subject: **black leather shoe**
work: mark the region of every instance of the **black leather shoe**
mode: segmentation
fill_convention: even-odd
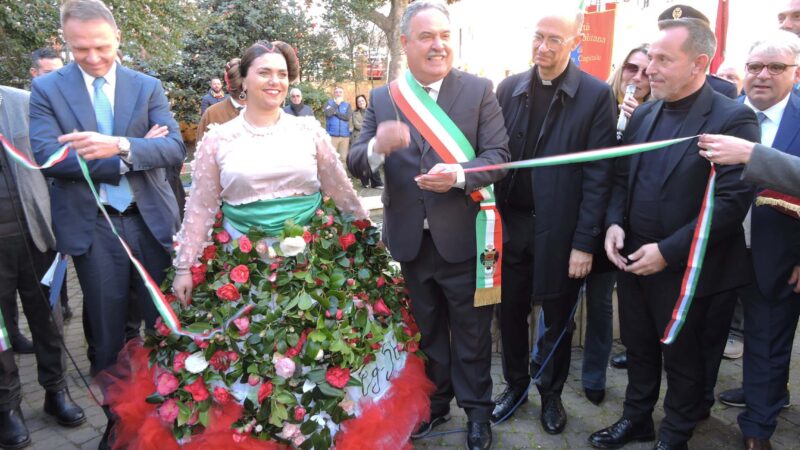
[[[31,440],[28,430],[25,424],[24,419],[19,408],[13,410],[0,412],[0,447],[7,449],[17,449],[22,448],[30,444]]]
[[[610,363],[611,367],[619,369],[627,369],[627,355],[626,350],[615,355],[610,359]]]
[[[593,433],[589,436],[588,441],[593,447],[604,449],[615,449],[620,448],[630,442],[640,442],[651,441],[655,439],[655,435],[654,426],[652,420],[637,424],[628,419],[623,417],[611,426]]]
[[[33,344],[31,340],[27,339],[24,335],[20,334],[20,335],[11,338],[12,347],[14,352],[18,354],[31,354],[35,353],[35,349]]]
[[[520,406],[528,401],[526,388],[512,388],[511,386],[507,386],[505,390],[495,399],[495,407],[490,418],[492,422],[497,422],[503,418],[521,401]]]
[[[734,407],[745,408],[746,404],[744,392],[743,388],[740,387],[724,391],[719,394],[719,398],[720,402],[728,406]],[[785,403],[781,406],[784,408],[788,408],[791,404],[789,392],[787,390]]]
[[[566,413],[564,409],[559,395],[551,395],[542,398],[543,405],[542,403],[540,421],[545,431],[550,434],[559,434],[564,430],[567,420]]]
[[[85,422],[86,418],[82,409],[71,400],[67,388],[56,392],[46,392],[44,406],[44,411],[48,414],[54,416],[60,425],[68,427],[75,427]]]
[[[492,433],[490,424],[487,422],[480,422],[482,423],[468,421],[467,426],[467,434],[466,448],[469,450],[489,450],[492,446]]]
[[[432,415],[431,420],[427,422],[422,422],[417,429],[411,436],[412,439],[417,439],[422,438],[430,434],[433,429],[434,428],[450,420],[449,412],[441,415]]]
[[[772,450],[771,443],[769,439],[761,439],[749,437],[745,437],[744,440],[744,446],[745,450]]]
[[[596,405],[600,405],[604,399],[605,395],[605,389],[595,390],[597,389],[584,388],[584,392],[587,399],[592,403]]]
[[[662,441],[658,440],[654,446],[652,450],[688,450],[688,445],[686,442],[679,444],[669,444]]]

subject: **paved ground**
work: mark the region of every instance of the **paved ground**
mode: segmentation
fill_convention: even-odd
[[[562,435],[552,436],[543,432],[539,423],[539,394],[531,394],[529,402],[508,422],[497,427],[495,432],[495,449],[576,449],[589,448],[586,439],[590,433],[614,422],[621,413],[621,404],[627,380],[626,372],[608,368],[608,388],[605,403],[596,407],[583,397],[580,379],[581,348],[575,347],[573,353],[571,372],[562,397],[570,420]],[[100,407],[93,403],[74,366],[68,361],[68,381],[73,397],[84,408],[88,418],[87,422],[78,428],[70,429],[60,427],[53,419],[42,412],[44,392],[36,382],[35,358],[32,354],[16,357],[23,383],[22,410],[33,440],[32,449],[96,449],[105,426],[105,417]],[[691,449],[736,449],[741,447],[736,417],[741,410],[718,404],[713,407],[711,418],[701,424],[690,444]],[[795,337],[790,387],[795,404],[781,413],[777,430],[772,441],[775,449],[800,449],[800,383],[796,383],[800,375],[800,332]],[[87,375],[89,365],[86,357],[81,318],[82,307],[80,291],[74,272],[70,269],[68,283],[70,298],[75,316],[65,327],[65,341],[80,370]],[[741,360],[726,361],[722,363],[716,392],[738,386],[741,374]],[[465,435],[460,433],[415,442],[417,448],[435,450],[463,448]],[[465,417],[454,403],[452,409],[454,417],[442,430],[454,430],[465,426]],[[496,394],[503,390],[499,355],[494,355],[492,371]],[[653,445],[638,444],[625,447],[633,450],[648,449]],[[658,406],[655,418],[657,424],[662,416]],[[379,191],[369,190],[364,194],[376,195]]]

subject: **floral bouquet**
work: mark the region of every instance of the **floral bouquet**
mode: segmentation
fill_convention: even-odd
[[[409,312],[409,300],[402,281],[379,237],[379,231],[367,220],[354,220],[350,214],[341,214],[330,200],[325,201],[306,228],[287,222],[279,238],[267,238],[258,227],[234,240],[224,228],[218,215],[213,234],[214,243],[204,250],[199,264],[192,268],[194,288],[189,306],[183,307],[172,297],[168,297],[185,330],[200,333],[219,328],[223,331],[206,340],[172,334],[159,317],[155,335],[146,336],[144,348],[148,350],[148,375],[152,392],[145,394],[151,416],[156,416],[161,426],[171,430],[176,442],[185,446],[215,427],[210,423],[224,411],[233,418],[225,432],[238,445],[254,439],[306,449],[327,449],[343,442],[349,420],[358,429],[356,418],[369,411],[374,422],[387,412],[375,412],[382,397],[392,398],[391,379],[403,372],[417,371],[413,385],[402,400],[395,388],[395,402],[404,402],[406,410],[411,397],[417,400],[414,416],[408,418],[410,429],[427,414],[427,397],[430,387],[418,358],[420,334]],[[163,286],[170,286],[174,273],[168,274]],[[388,382],[388,390],[375,385]],[[130,397],[121,389],[117,397]],[[395,367],[386,369],[387,361]]]

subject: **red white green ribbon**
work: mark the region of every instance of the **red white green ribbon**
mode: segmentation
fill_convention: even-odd
[[[63,161],[68,155],[69,146],[65,145],[63,146],[49,157],[45,163],[41,165],[36,164],[34,161],[27,157],[27,155],[14,147],[12,143],[7,140],[6,137],[0,134],[0,141],[5,148],[9,156],[19,164],[29,169],[36,170],[47,169]]]
[[[5,326],[4,318],[1,310],[0,313],[0,352],[3,352],[12,348],[9,335],[7,330]]]
[[[392,82],[389,87],[391,95],[400,110],[446,164],[462,164],[475,159],[476,153],[469,141],[463,133],[447,114],[430,96],[414,78],[409,70]],[[499,303],[500,299],[502,244],[502,229],[499,212],[495,204],[492,185],[469,194],[473,200],[480,203],[480,210],[476,217],[476,241],[477,249],[475,306],[481,306]]]
[[[682,283],[679,298],[673,310],[672,317],[660,342],[668,345],[674,342],[684,323],[693,299],[698,284],[710,234],[715,199],[714,195],[715,183],[715,169],[712,164],[704,198],[694,233],[687,264]]]

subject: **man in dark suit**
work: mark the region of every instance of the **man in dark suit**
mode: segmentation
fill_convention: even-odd
[[[743,297],[744,305],[744,379],[743,387],[746,409],[738,418],[747,449],[767,449],[772,447],[769,440],[775,429],[779,412],[788,401],[787,386],[792,345],[800,311],[800,221],[770,206],[754,206],[751,215],[751,245],[755,282]],[[800,58],[800,37],[782,30],[763,37],[754,43],[747,59],[744,83],[745,97],[742,101],[755,111],[760,121],[762,146],[769,146],[768,152],[800,156],[800,96],[792,92],[793,86],[800,78],[800,70],[795,66]],[[738,142],[711,137],[700,141],[704,156],[713,162],[728,162],[730,158],[726,153],[734,151]]]
[[[499,307],[504,377],[508,385],[497,400],[492,419],[496,421],[507,415],[523,397],[532,374],[539,370],[539,362],[535,360],[529,374],[528,318],[533,300],[542,301],[545,331],[537,343],[539,354],[543,357],[552,351],[556,341],[567,323],[582,281],[591,270],[594,251],[601,247],[605,211],[610,189],[611,161],[511,171],[497,186],[497,200],[508,235],[502,267],[503,278],[502,301]],[[546,16],[537,23],[533,40],[534,68],[508,78],[499,85],[497,93],[510,138],[509,145],[512,160],[558,155],[583,150],[615,146],[615,112],[613,94],[607,84],[583,72],[570,61],[570,53],[580,44],[583,12],[569,10],[564,13]],[[568,331],[536,383],[542,398],[541,423],[546,432],[553,434],[560,433],[566,424],[566,415],[560,396],[569,371],[571,335]]]
[[[709,164],[696,153],[696,140],[692,139],[660,150],[631,157],[628,171],[615,189],[610,203],[605,248],[609,258],[622,270],[618,279],[622,339],[628,354],[628,385],[621,419],[611,426],[592,434],[588,441],[597,448],[617,448],[631,441],[653,440],[655,436],[652,413],[658,400],[662,365],[667,374],[667,391],[664,403],[665,417],[661,424],[655,449],[685,449],[697,423],[709,413],[704,397],[707,372],[718,368],[733,310],[736,288],[747,283],[750,277],[741,223],[752,197],[752,189],[740,180],[743,166],[718,167],[709,240],[694,297],[680,332],[670,345],[662,345],[660,341],[670,320],[679,295],[710,170]],[[714,34],[702,20],[681,18],[659,22],[660,34],[649,50],[650,62],[647,71],[655,101],[643,104],[633,113],[623,142],[629,144],[710,133],[729,134],[754,141],[760,134],[752,110],[713,91],[705,79],[705,72],[717,46]]]
[[[453,51],[450,47],[450,19],[446,7],[436,2],[416,1],[407,8],[401,23],[401,40],[407,56],[412,82],[421,85],[455,124],[474,150],[476,158],[462,164],[444,164],[437,152],[404,113],[399,113],[387,86],[373,90],[360,136],[348,156],[348,166],[353,174],[368,177],[381,163],[385,164],[386,183],[382,198],[385,218],[383,236],[394,259],[399,260],[413,302],[412,313],[421,330],[421,348],[428,357],[427,374],[437,387],[431,398],[431,420],[420,427],[414,436],[421,437],[449,418],[450,403],[454,395],[468,417],[467,448],[486,449],[491,447],[490,417],[493,405],[491,398],[491,333],[492,307],[474,307],[476,287],[476,218],[479,206],[469,195],[503,177],[502,171],[465,174],[462,169],[506,162],[508,158],[507,137],[500,109],[489,81],[452,69]]]
[[[110,10],[99,0],[69,0],[61,8],[61,21],[64,37],[76,60],[55,73],[34,80],[31,98],[31,143],[37,160],[42,163],[64,143],[71,144],[70,157],[44,173],[55,179],[51,190],[54,230],[59,251],[72,256],[83,293],[96,350],[91,362],[91,373],[95,374],[113,365],[125,341],[127,306],[132,291],[148,329],[153,327],[157,314],[155,307],[122,247],[99,211],[74,157],[76,152],[87,160],[91,176],[117,230],[157,283],[162,280],[169,265],[172,237],[179,224],[176,199],[165,177],[165,169],[180,164],[185,155],[185,147],[159,81],[121,66],[115,62],[119,39],[119,31]],[[155,124],[168,126],[169,135],[152,140],[143,138]]]

